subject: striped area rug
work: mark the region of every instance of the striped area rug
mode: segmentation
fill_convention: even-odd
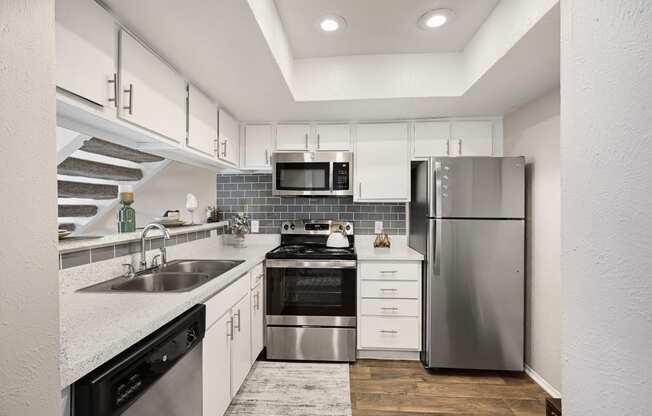
[[[226,412],[226,416],[351,416],[351,409],[349,375],[349,364],[300,363],[290,362],[269,362],[261,361],[255,363],[251,372]]]

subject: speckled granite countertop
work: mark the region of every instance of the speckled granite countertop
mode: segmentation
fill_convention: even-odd
[[[244,248],[236,248],[224,246],[207,248],[196,253],[194,259],[237,259],[245,262],[219,277],[189,292],[181,293],[101,293],[75,292],[61,295],[60,304],[60,337],[61,341],[60,360],[61,388],[64,388],[145,337],[194,305],[202,303],[238,279],[255,265],[264,260],[265,254],[278,244],[270,242],[260,242]]]

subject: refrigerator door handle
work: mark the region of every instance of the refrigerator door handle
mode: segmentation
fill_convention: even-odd
[[[432,166],[433,172],[428,176],[433,178],[435,187],[434,192],[431,192],[429,196],[429,209],[431,213],[430,216],[437,217],[441,217],[442,208],[441,201],[442,188],[441,177],[441,162],[435,159],[433,164],[432,162]]]
[[[432,278],[440,274],[441,253],[442,237],[442,220],[430,220],[429,223],[429,227],[430,229],[428,233],[430,241],[429,242],[429,246],[431,247],[434,254],[433,269],[433,274]]]

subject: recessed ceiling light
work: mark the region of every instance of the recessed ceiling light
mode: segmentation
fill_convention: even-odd
[[[329,15],[321,18],[318,23],[318,27],[325,32],[335,32],[344,29],[346,25],[346,21],[340,16],[334,15]]]
[[[418,20],[417,24],[421,29],[428,30],[438,28],[442,26],[451,20],[454,16],[454,12],[449,9],[438,9],[436,10],[432,10],[422,15]]]

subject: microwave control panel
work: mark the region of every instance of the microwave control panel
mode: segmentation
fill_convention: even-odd
[[[349,181],[350,175],[350,162],[333,162],[333,191],[345,191],[350,189],[350,185]]]

